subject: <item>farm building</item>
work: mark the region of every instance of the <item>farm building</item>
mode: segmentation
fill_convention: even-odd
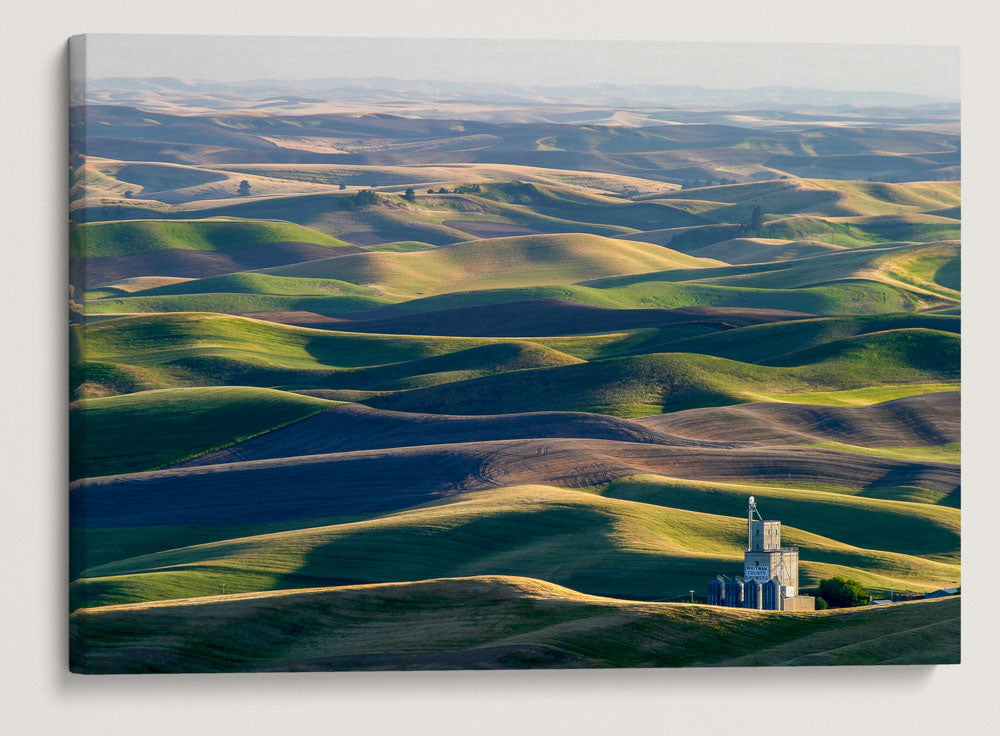
[[[766,610],[795,611],[810,611],[815,609],[815,599],[811,596],[803,596],[798,594],[798,547],[781,547],[781,521],[763,520],[757,509],[755,499],[751,496],[748,503],[748,524],[743,576],[730,579],[719,576],[708,582],[708,604]]]

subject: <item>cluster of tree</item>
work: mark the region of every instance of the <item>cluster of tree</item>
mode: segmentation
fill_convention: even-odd
[[[374,190],[362,190],[353,195],[338,198],[338,205],[341,209],[354,210],[378,204],[380,198]]]
[[[509,202],[515,204],[531,204],[537,201],[544,199],[544,196],[537,186],[529,182],[513,181],[504,186],[503,190],[507,197]]]
[[[871,182],[899,183],[900,179],[898,176],[891,176],[887,175],[882,177],[870,176],[864,181]]]
[[[406,189],[403,198],[411,202],[415,200],[416,198],[414,189],[412,187]]]
[[[439,188],[436,192],[441,194],[450,193],[462,194],[471,193],[481,193],[483,190],[480,184],[476,183],[471,185],[463,185],[457,186],[450,190],[444,187]],[[435,194],[435,189],[428,189],[427,194]]]
[[[237,195],[240,196],[249,196],[251,192],[251,186],[248,180],[243,180],[238,184]]]
[[[742,224],[743,232],[747,235],[756,237],[760,235],[764,224],[763,211],[760,205],[754,205],[748,221]]]
[[[817,592],[817,608],[821,608],[820,601],[823,601],[822,607],[852,607],[866,605],[870,602],[870,593],[858,581],[841,577],[833,577],[833,578],[821,580]]]
[[[722,185],[734,184],[738,181],[725,177],[714,178],[712,177],[706,177],[704,180],[696,178],[685,180],[681,182],[681,188],[686,189]]]

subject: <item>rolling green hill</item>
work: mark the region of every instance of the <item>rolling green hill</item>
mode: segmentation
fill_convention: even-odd
[[[957,317],[899,315],[882,318],[795,321],[740,329],[676,342],[668,328],[588,336],[531,339],[380,335],[307,329],[223,315],[188,313],[121,318],[89,325],[83,347],[89,381],[103,385],[100,365],[141,372],[140,388],[223,384],[339,388],[370,388],[386,381],[434,374],[425,381],[450,384],[370,399],[372,406],[447,413],[504,413],[544,409],[643,412],[753,400],[755,396],[855,389],[878,385],[950,382],[957,377],[958,336],[935,328],[956,329]],[[489,354],[498,360],[497,371],[517,370],[516,374],[475,378],[454,371],[489,371]],[[738,356],[770,366],[725,359]],[[741,336],[750,335],[749,347],[742,346]],[[411,382],[394,388],[414,388],[420,384]],[[597,362],[574,365],[581,359]],[[689,351],[663,353],[663,349]]]
[[[748,495],[784,527],[782,543],[799,548],[802,592],[833,576],[853,577],[878,597],[892,589],[909,597],[961,584],[961,161],[957,106],[804,105],[756,108],[668,105],[652,87],[641,109],[593,100],[526,97],[451,109],[419,90],[400,100],[393,86],[356,90],[357,110],[322,113],[316,101],[338,95],[323,81],[304,82],[266,99],[245,87],[146,78],[70,111],[70,658],[75,672],[115,672],[818,664],[954,663],[960,656],[960,598],[801,614],[696,605],[711,577],[742,573]]]
[[[93,315],[140,314],[179,312],[210,312],[236,315],[251,314],[259,312],[292,311],[310,312],[331,317],[346,317],[377,309],[391,302],[378,297],[354,295],[318,296],[302,296],[235,293],[206,293],[177,295],[120,297],[115,296],[87,303],[86,312]]]
[[[954,206],[960,203],[959,183],[955,182],[924,182],[897,184],[878,182],[845,181],[829,179],[778,179],[769,181],[702,188],[694,195],[689,189],[658,196],[665,201],[693,198],[697,201],[717,203],[722,206],[704,214],[709,218],[722,222],[741,222],[747,220],[753,205],[760,206],[764,212],[772,214],[812,214],[836,217],[918,213]]]
[[[89,673],[375,669],[467,669],[577,667],[669,667],[703,665],[772,665],[957,663],[960,659],[960,597],[897,605],[884,609],[849,609],[779,617],[751,611],[662,603],[639,603],[587,596],[557,585],[522,577],[486,576],[407,583],[279,592],[76,611],[70,621],[70,658],[72,671]],[[238,620],[241,636],[230,635]],[[445,606],[448,617],[437,614]]]
[[[279,366],[311,368],[327,366],[338,367],[358,367],[387,364],[435,355],[494,342],[484,338],[414,337],[339,333],[288,326],[251,319],[206,313],[188,313],[129,317],[100,322],[86,328],[85,355],[87,359],[110,360],[156,365],[190,354],[216,352],[222,355],[258,356]]]
[[[814,215],[796,215],[769,220],[752,236],[759,238],[793,241],[810,241],[843,248],[854,248],[893,242],[925,242],[960,239],[960,221],[950,218],[926,214],[902,214],[874,216],[826,218]],[[749,234],[743,224],[748,218],[744,217],[733,223],[657,229],[619,236],[626,239],[659,244],[688,254],[731,239],[745,237]]]
[[[436,246],[417,241],[396,241],[368,246],[367,250],[375,252],[410,252],[433,249]]]
[[[410,300],[394,306],[380,309],[373,317],[488,304],[530,301],[538,299],[557,299],[589,306],[608,308],[657,308],[670,309],[688,306],[711,306],[759,309],[782,309],[806,314],[827,315],[851,315],[893,313],[914,311],[928,304],[947,304],[951,302],[932,296],[919,296],[892,285],[864,280],[842,281],[827,285],[792,289],[772,289],[639,280],[622,287],[602,287],[576,285],[500,288],[465,292],[461,291]]]
[[[104,212],[87,212],[96,219],[118,218],[124,220],[154,217],[177,219],[197,214],[204,218],[235,218],[294,222],[346,240],[359,237],[372,244],[385,242],[412,241],[441,245],[458,242],[476,237],[472,230],[463,229],[466,224],[486,226],[492,223],[546,233],[588,233],[610,236],[631,232],[636,229],[622,224],[603,224],[607,220],[614,221],[614,216],[577,220],[569,217],[588,213],[589,209],[576,205],[544,213],[535,209],[461,194],[421,195],[410,203],[395,194],[381,193],[378,205],[358,208],[349,200],[350,194],[307,193],[246,200],[209,201],[165,210],[151,207],[153,203],[125,200]],[[613,211],[642,224],[661,222],[656,217],[683,224],[700,221],[684,212],[662,204],[636,203],[634,212],[620,205]],[[621,201],[609,198],[612,203]]]
[[[552,348],[526,341],[509,341],[473,347],[433,357],[418,359],[390,365],[357,370],[348,375],[337,376],[326,384],[342,388],[384,390],[409,389],[513,371],[584,363],[581,359]]]
[[[92,299],[85,304],[88,314],[116,314],[170,312],[213,312],[231,314],[278,311],[306,311],[331,316],[349,315],[378,308],[390,302],[367,287],[331,279],[288,278],[253,272],[244,272],[184,281],[137,291],[130,295],[111,293],[97,300]]]
[[[960,238],[960,223],[953,219],[930,215],[885,215],[825,220],[817,217],[801,216],[767,222],[762,229],[760,237],[791,239],[789,240],[814,239],[833,244],[854,247],[880,243],[905,241],[924,242],[940,240],[956,240]]]
[[[662,201],[642,202],[625,201],[613,197],[584,194],[564,188],[525,182],[502,182],[484,185],[482,194],[474,199],[479,200],[485,199],[522,207],[531,211],[568,221],[605,224],[640,230],[668,227],[677,227],[704,224],[705,219]],[[506,208],[498,211],[516,216],[517,210]]]
[[[231,593],[332,584],[399,581],[475,574],[510,574],[513,570],[589,593],[634,599],[662,599],[680,595],[711,576],[713,570],[740,568],[746,523],[739,519],[543,486],[524,486],[464,495],[460,498],[369,520],[266,534],[185,547],[86,569],[73,589],[76,607],[213,595],[224,582]],[[788,494],[803,521],[836,530],[853,519],[874,525],[885,523],[890,531],[878,540],[883,550],[862,549],[793,526],[785,527],[785,538],[802,547],[803,585],[845,571],[871,585],[908,590],[932,589],[957,581],[957,510],[930,506],[825,494]],[[892,550],[913,545],[904,532],[908,515],[911,529],[927,527],[929,534],[920,551],[933,550],[944,556],[939,561]],[[418,557],[411,552],[418,544],[422,551]]]
[[[459,285],[463,290],[535,285],[566,284],[604,276],[678,268],[718,265],[714,262],[697,259],[659,247],[583,234],[565,235],[538,235],[479,240],[431,250],[407,253],[380,252],[361,254],[270,269],[266,273],[282,276],[337,279],[376,288],[388,294],[403,298],[450,292]]]
[[[375,316],[485,304],[551,298],[605,308],[673,308],[693,305],[783,309],[814,314],[856,314],[906,311],[951,303],[958,298],[958,253],[955,244],[881,246],[766,264],[700,267],[703,263],[652,245],[636,253],[619,245],[624,241],[602,241],[595,236],[536,236],[484,241],[417,253],[376,253],[351,255],[254,272],[182,281],[123,295],[112,292],[87,302],[87,311],[94,314],[165,311],[215,311],[233,314],[296,309],[337,317],[375,310],[404,298],[408,300]],[[572,281],[611,270],[633,272],[627,275],[609,276],[575,285]],[[523,286],[524,282],[545,282],[537,286]],[[422,291],[439,295],[419,297]]]
[[[710,514],[721,508],[739,508],[749,494],[761,498],[771,513],[788,525],[848,544],[865,545],[877,538],[880,549],[951,563],[959,562],[960,542],[960,509],[930,504],[915,504],[895,499],[884,499],[868,495],[870,489],[832,488],[823,490],[771,485],[765,482],[731,483],[686,480],[653,475],[641,475],[616,480],[595,490],[603,496]],[[798,533],[790,530],[788,539],[793,546]]]
[[[924,244],[895,244],[833,251],[805,258],[776,262],[706,268],[678,268],[662,272],[608,277],[585,283],[590,286],[611,287],[651,281],[694,282],[715,285],[789,289],[820,285],[843,280],[868,279],[906,288],[914,287],[917,292],[955,296],[954,289],[933,280],[940,271],[949,283],[955,278],[959,259],[959,244],[952,242]]]
[[[177,250],[212,251],[244,248],[279,242],[305,242],[334,248],[348,244],[315,230],[286,222],[227,219],[193,220],[132,220],[88,223],[75,226],[70,233],[70,258],[97,258],[137,254],[168,249]]]
[[[884,385],[954,381],[959,374],[958,353],[959,338],[953,334],[920,328],[910,328],[854,337],[784,356],[779,367],[739,362],[711,356],[686,353],[649,354],[480,378],[368,399],[365,403],[380,408],[407,411],[432,411],[448,414],[487,414],[547,410],[574,410],[632,416],[703,406],[715,406],[759,400],[758,395],[778,396],[800,392],[830,391]]]
[[[254,294],[310,296],[326,296],[334,294],[373,296],[374,292],[369,288],[346,282],[329,279],[288,278],[253,272],[245,272],[185,281],[142,290],[134,293],[143,296],[170,295],[177,294],[234,293]]]
[[[71,405],[70,418],[71,450],[70,479],[148,470],[168,466],[210,450],[217,449],[292,423],[334,406],[336,402],[267,389],[242,387],[211,387],[159,390],[102,398],[81,399]]]
[[[485,338],[385,335],[328,331],[288,326],[258,320],[205,313],[184,313],[126,317],[87,326],[82,350],[85,376],[92,392],[101,386],[106,393],[168,387],[230,385],[360,388],[427,374],[426,384],[502,371],[581,362],[559,348],[592,353],[597,343],[619,341],[620,335],[586,338],[549,339],[547,345],[508,338]]]
[[[940,392],[952,392],[961,390],[959,380],[940,383],[920,383],[877,386],[854,389],[780,393],[764,393],[748,394],[748,398],[755,401],[770,402],[788,402],[812,405],[845,407],[852,406],[866,406],[902,398]]]
[[[762,238],[733,238],[692,250],[690,254],[699,257],[711,258],[735,265],[790,260],[828,253],[842,247],[816,241],[798,241]]]
[[[851,317],[811,319],[745,327],[665,343],[654,337],[637,350],[644,352],[662,352],[665,345],[676,351],[698,353],[747,362],[762,363],[804,349],[859,335],[890,330],[919,328],[958,333],[960,329],[960,320],[952,316],[925,314],[899,314],[895,315],[868,315]]]
[[[344,295],[326,296],[298,296],[218,293],[151,296],[110,296],[85,304],[88,314],[114,314],[205,311],[233,314],[287,310],[303,310],[333,317],[374,318],[465,307],[556,299],[586,306],[613,309],[671,309],[689,306],[727,307],[757,309],[781,309],[806,314],[829,315],[856,315],[907,312],[933,306],[953,304],[952,300],[927,294],[918,294],[891,284],[862,280],[854,280],[813,287],[778,289],[653,281],[635,283],[616,288],[599,288],[579,285],[495,288],[412,299],[402,302],[385,297]]]

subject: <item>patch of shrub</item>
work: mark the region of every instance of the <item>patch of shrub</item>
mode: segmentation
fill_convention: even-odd
[[[858,581],[841,577],[836,577],[822,580],[819,585],[817,599],[821,598],[831,607],[854,607],[868,604],[870,599],[869,591],[862,586]]]
[[[378,194],[372,190],[362,190],[353,195],[345,197],[339,197],[338,206],[342,209],[353,210],[378,204],[379,200]]]

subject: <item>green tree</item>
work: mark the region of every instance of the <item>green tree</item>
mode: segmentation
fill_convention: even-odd
[[[850,607],[867,605],[870,597],[868,591],[856,580],[837,577],[821,580],[818,590],[818,596],[831,606],[836,607]]]
[[[346,183],[342,182],[339,182],[339,190],[346,190],[347,186]]]
[[[825,610],[829,608],[829,604],[827,602],[824,598],[820,596],[815,596],[815,610]]]
[[[763,226],[763,212],[760,205],[754,205],[749,221],[745,226],[748,232],[753,235],[759,235]]]
[[[251,187],[250,183],[246,180],[242,180],[239,184],[237,192],[238,196],[249,196],[251,192]]]
[[[406,199],[410,201],[415,201],[415,192],[413,188],[407,188],[403,196]]]
[[[358,206],[363,207],[378,204],[379,198],[375,191],[370,189],[359,191],[353,198]]]
[[[336,197],[337,206],[341,209],[350,210],[352,211],[361,208],[376,205],[379,201],[379,195],[375,192],[371,190],[362,190],[352,195],[346,196]]]

